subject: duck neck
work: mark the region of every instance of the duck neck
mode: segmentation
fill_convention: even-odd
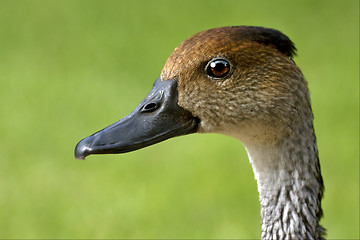
[[[315,136],[312,126],[309,132],[295,134],[281,141],[274,145],[268,146],[253,144],[245,144],[255,175],[257,181],[261,207],[262,229],[261,239],[321,239],[325,231],[319,224],[319,221],[322,216],[321,201],[323,193],[323,182],[320,170]]]

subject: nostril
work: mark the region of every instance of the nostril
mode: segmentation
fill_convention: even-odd
[[[150,103],[144,106],[145,111],[146,110],[151,110],[157,108],[157,104],[155,103]]]
[[[152,102],[150,103],[149,103],[143,106],[142,111],[143,112],[150,112],[155,110],[159,107],[156,103]]]

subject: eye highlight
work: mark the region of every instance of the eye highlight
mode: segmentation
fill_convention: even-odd
[[[226,77],[230,72],[231,67],[230,63],[226,60],[221,58],[215,58],[208,62],[205,68],[207,75],[213,78],[215,78],[217,79]]]

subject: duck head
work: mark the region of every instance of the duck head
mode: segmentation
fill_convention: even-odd
[[[291,124],[298,119],[294,114],[297,104],[309,104],[308,100],[306,82],[297,80],[301,74],[292,59],[296,49],[288,37],[276,30],[259,27],[240,26],[213,29],[201,32],[189,38],[179,45],[167,60],[159,78],[155,82],[152,90],[133,112],[119,121],[80,141],[75,148],[75,155],[76,159],[82,159],[91,154],[124,153],[145,147],[173,137],[198,132],[205,133],[209,132],[226,134],[240,139],[243,143],[268,144],[275,144],[282,137],[280,129]]]

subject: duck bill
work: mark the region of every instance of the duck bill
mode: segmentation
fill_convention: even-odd
[[[151,91],[141,103],[136,108],[136,109],[127,116],[115,123],[105,128],[82,140],[76,145],[75,152],[76,159],[85,159],[86,156],[93,154],[112,154],[130,152],[165,140],[174,137],[193,133],[197,131],[198,119],[193,116],[190,112],[184,109],[177,104],[178,100],[177,83],[176,78],[162,82],[160,78],[155,81]]]

